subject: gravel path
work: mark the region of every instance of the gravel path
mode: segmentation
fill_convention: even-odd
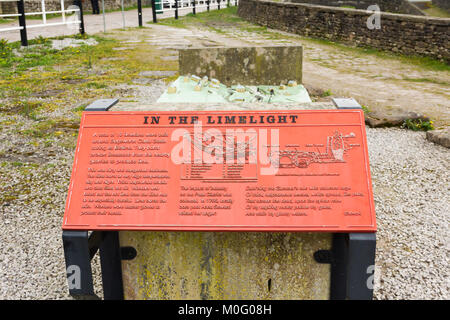
[[[379,282],[375,287],[375,298],[380,299],[449,299],[450,277],[449,263],[450,209],[450,150],[425,141],[425,134],[397,129],[368,129],[368,142],[378,226],[376,263]]]

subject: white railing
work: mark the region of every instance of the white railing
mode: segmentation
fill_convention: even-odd
[[[178,0],[177,4],[175,0],[155,0],[156,13],[161,13],[178,10],[193,8],[208,8],[208,0],[195,0],[195,5],[193,0]],[[238,4],[238,0],[209,0],[209,6],[211,10],[217,9],[220,3],[221,9],[225,8],[228,3],[230,6],[234,6]]]
[[[42,15],[42,19],[43,23],[39,24],[27,25],[26,28],[35,28],[49,26],[63,25],[76,24],[80,24],[81,22],[79,19],[75,20],[67,20],[66,17],[66,13],[70,13],[80,12],[80,8],[76,8],[54,11],[45,11],[45,4],[43,7],[43,11],[39,12],[27,13],[25,13],[25,16],[40,15]],[[61,14],[62,16],[62,21],[60,22],[48,23],[47,20],[46,14]],[[61,0],[62,4],[62,8],[64,8],[64,0]]]
[[[0,28],[0,32],[4,31],[8,31],[21,30],[24,28],[20,26],[18,27],[12,27],[4,28]],[[0,14],[0,18],[7,18],[18,17],[22,15],[20,14]],[[2,2],[17,2],[17,0],[0,0],[0,4]]]
[[[37,12],[33,12],[12,14],[0,14],[0,18],[9,18],[16,17],[20,19],[20,17],[42,15],[42,23],[40,24],[21,25],[16,27],[12,27],[0,28],[0,32],[4,32],[18,30],[55,26],[77,24],[81,24],[81,12],[79,7],[75,6],[71,6],[65,10],[64,0],[60,0],[61,10],[46,11],[45,0],[41,0],[41,11]],[[50,14],[61,14],[62,22],[53,22],[49,23],[46,16]],[[69,13],[78,13],[77,18],[75,19],[67,19],[66,14]],[[14,0],[0,0],[0,2],[18,2],[20,1]]]

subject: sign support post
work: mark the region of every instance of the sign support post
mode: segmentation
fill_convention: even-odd
[[[371,300],[373,297],[373,282],[369,279],[373,277],[375,261],[376,237],[375,233],[355,233],[341,234],[337,233],[333,235],[333,242],[331,268],[330,300]]]
[[[347,234],[334,234],[333,241],[333,260],[331,274],[331,279],[330,298],[334,300],[341,300],[345,299],[356,300],[371,300],[373,297],[373,282],[369,280],[374,275],[376,243],[376,233],[349,233]],[[355,99],[332,99],[337,108],[342,110],[349,109],[363,109]]]
[[[80,23],[79,30],[80,34],[83,35],[85,34],[85,30],[84,19],[83,12],[82,1],[78,0],[77,2],[77,6],[78,6],[80,11],[79,12]]]
[[[178,19],[178,0],[175,0],[175,19]]]
[[[151,0],[152,12],[153,23],[157,23],[156,5],[156,0]]]
[[[139,27],[142,27],[142,4],[141,0],[139,0],[137,1],[138,7],[138,21]]]
[[[20,31],[21,41],[21,45],[24,46],[28,46],[27,33],[26,26],[26,22],[24,4],[24,0],[18,0],[17,3],[18,13],[20,14],[19,19],[19,26],[23,28]]]
[[[104,296],[105,300],[123,300],[123,288],[121,262],[121,256],[119,240],[119,233],[116,231],[110,231],[108,232],[103,232],[103,240],[100,246],[100,254],[102,277]]]
[[[91,260],[91,249],[93,247],[89,245],[88,231],[80,231],[64,230],[62,235],[66,266],[66,272],[70,295],[75,298],[92,299],[99,298],[94,294],[92,271],[90,260]]]
[[[66,273],[68,281],[70,295],[76,298],[89,299],[99,299],[95,292],[94,293],[91,261],[98,250],[100,254],[103,288],[105,300],[119,300],[123,299],[123,289],[121,263],[121,257],[119,239],[117,231],[93,231],[88,238],[88,231],[68,230],[64,230],[62,235],[66,266]],[[107,111],[118,102],[118,99],[103,99],[98,100],[86,107],[85,111]]]

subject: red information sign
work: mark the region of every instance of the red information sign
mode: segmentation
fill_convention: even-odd
[[[197,231],[312,231],[335,232],[376,232],[376,225],[363,112],[359,110],[285,111],[170,112],[84,112],[82,118],[62,229],[89,230],[174,230]]]

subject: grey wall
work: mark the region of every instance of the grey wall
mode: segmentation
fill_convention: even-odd
[[[17,6],[16,2],[0,2],[0,14],[4,14],[15,13],[17,10]]]

